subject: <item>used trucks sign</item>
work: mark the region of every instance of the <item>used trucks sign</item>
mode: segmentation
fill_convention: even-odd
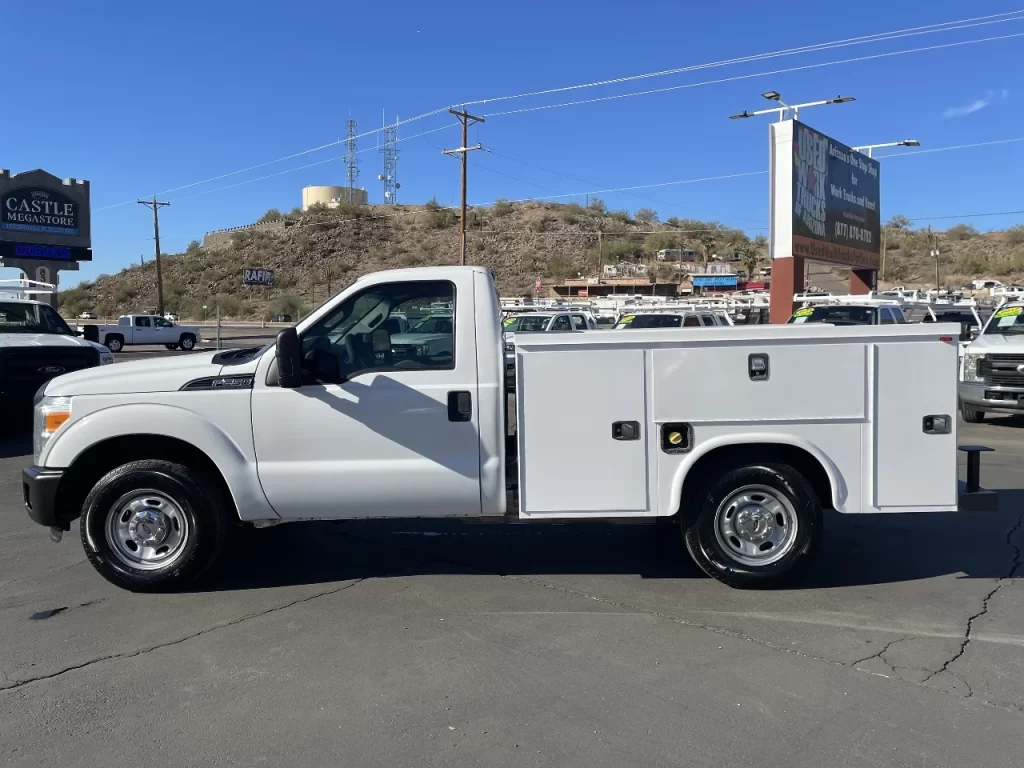
[[[861,269],[878,269],[880,258],[879,162],[797,121],[772,124],[772,257],[779,258],[794,256]]]

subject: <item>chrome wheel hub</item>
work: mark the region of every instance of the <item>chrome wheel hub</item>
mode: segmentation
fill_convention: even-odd
[[[124,564],[139,570],[151,570],[164,567],[178,559],[183,552],[190,533],[188,520],[179,504],[168,495],[158,491],[147,489],[128,493],[121,497],[109,510],[105,527],[106,540],[114,556]]]
[[[714,524],[716,537],[719,545],[730,558],[744,565],[761,566],[776,562],[790,552],[796,542],[798,523],[796,512],[788,498],[778,491],[767,486],[752,485],[740,488],[725,499],[716,512]]]

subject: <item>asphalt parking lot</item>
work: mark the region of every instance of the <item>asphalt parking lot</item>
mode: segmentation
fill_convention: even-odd
[[[1024,583],[1024,463],[1024,419],[996,418],[983,425],[960,425],[960,441],[996,447],[983,464],[984,485],[1003,491],[1000,513],[828,518],[825,546],[812,573],[795,589],[763,592],[736,592],[703,576],[689,563],[675,533],[647,525],[515,525],[419,521],[308,523],[238,533],[217,576],[199,591],[176,595],[133,595],[106,584],[85,561],[76,528],[57,546],[28,518],[21,504],[20,469],[30,460],[25,442],[0,443],[0,760],[11,765],[97,766],[250,764],[324,766],[538,765],[543,766],[1007,766],[1024,764]]]

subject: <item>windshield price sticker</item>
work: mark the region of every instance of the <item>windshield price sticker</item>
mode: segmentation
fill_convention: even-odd
[[[628,316],[621,317],[619,322],[626,323],[631,322],[635,319],[635,315],[626,315]]]
[[[504,320],[504,326],[509,326],[516,322],[516,318],[514,317],[509,317]]]
[[[1018,307],[1010,307],[1001,309],[996,312],[995,317],[998,319],[1009,317],[1015,317],[1020,315],[1024,311],[1024,307],[1016,306]]]
[[[811,307],[806,307],[798,310],[794,313],[793,317],[806,317],[812,315],[815,309]]]

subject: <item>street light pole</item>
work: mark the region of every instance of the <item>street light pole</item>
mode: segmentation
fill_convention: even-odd
[[[730,119],[743,119],[768,114],[778,113],[780,123],[785,120],[786,112],[791,112],[793,119],[798,119],[800,109],[855,101],[855,97],[841,96],[829,99],[790,105],[783,101],[780,94],[774,90],[761,94],[765,98],[776,103],[780,106],[752,112],[746,111],[730,116]]]
[[[869,158],[873,157],[873,149],[903,146],[914,147],[920,147],[920,142],[914,138],[901,141],[881,143],[877,144],[852,147],[852,150],[866,154]]]

